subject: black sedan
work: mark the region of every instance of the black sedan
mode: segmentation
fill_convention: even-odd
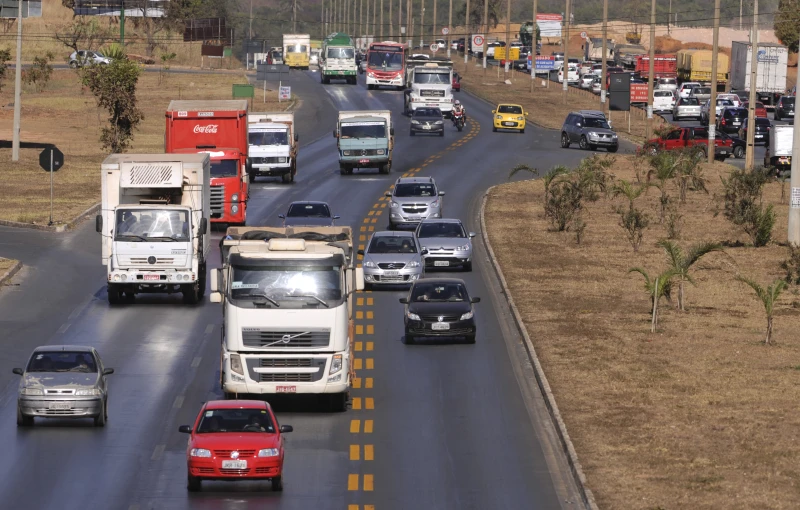
[[[774,117],[776,121],[781,120],[787,117],[794,118],[795,112],[795,108],[796,96],[782,96],[776,105],[775,110]]]
[[[405,344],[413,344],[418,337],[464,337],[468,343],[474,343],[476,332],[473,304],[481,301],[478,297],[470,298],[463,280],[450,278],[422,279],[413,283],[407,297],[399,299],[405,306]]]
[[[769,146],[769,138],[772,125],[769,119],[765,118],[756,118],[755,123],[754,144],[757,145],[762,144],[765,146]],[[742,126],[739,131],[739,137],[744,140],[746,140],[748,135],[747,133],[748,129],[748,119],[744,118],[742,122]]]
[[[423,108],[417,108],[412,115],[410,129],[410,135],[414,136],[418,133],[438,133],[439,136],[444,136],[444,120],[442,112],[439,108],[434,108],[427,107]]]

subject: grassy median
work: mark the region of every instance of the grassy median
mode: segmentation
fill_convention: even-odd
[[[0,257],[0,276],[1,276],[7,272],[13,265],[17,263],[17,261],[15,260]]]
[[[627,197],[601,192],[596,202],[586,202],[581,217],[585,229],[578,245],[575,230],[556,232],[544,214],[544,179],[530,180],[496,186],[490,193],[486,209],[488,234],[514,298],[533,341],[592,489],[601,508],[651,509],[664,508],[796,508],[797,487],[800,482],[797,403],[800,398],[800,345],[796,333],[800,326],[798,286],[790,285],[774,305],[774,345],[765,345],[766,311],[752,289],[734,278],[739,274],[765,285],[787,274],[780,264],[790,256],[786,243],[789,185],[771,181],[764,188],[763,203],[774,205],[777,216],[772,243],[755,249],[749,236],[725,219],[722,180],[728,178],[731,166],[718,163],[701,167],[708,192],[689,191],[685,203],[680,203],[676,181],[668,181],[664,188],[671,201],[664,223],[660,223],[661,191],[651,187],[633,203],[650,220],[637,253],[621,225],[621,213],[630,207]],[[655,243],[669,236],[670,219],[682,250],[705,241],[721,243],[725,251],[708,253],[692,266],[685,292],[685,312],[674,307],[678,290],[672,289],[672,303],[661,300],[658,332],[650,333],[652,305],[641,274],[628,271],[639,266],[653,277],[669,266],[664,249]],[[644,180],[649,164],[632,156],[617,156],[609,170],[616,183],[624,179],[637,188]]]

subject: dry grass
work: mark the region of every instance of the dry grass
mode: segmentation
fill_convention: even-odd
[[[797,403],[800,398],[800,343],[795,332],[800,328],[798,288],[790,286],[776,307],[774,347],[762,344],[766,323],[763,308],[751,290],[733,279],[739,273],[765,284],[784,275],[779,263],[786,258],[787,204],[781,201],[781,183],[769,183],[763,201],[776,205],[778,219],[774,232],[777,242],[763,248],[751,248],[747,237],[714,211],[719,209],[720,181],[732,167],[719,163],[703,166],[711,194],[690,193],[687,202],[678,206],[683,219],[682,247],[706,240],[728,243],[724,254],[710,254],[698,262],[693,273],[698,285],[687,287],[687,311],[682,313],[664,303],[659,333],[650,334],[649,300],[640,275],[627,273],[630,267],[641,266],[652,274],[666,268],[666,256],[654,243],[667,236],[664,226],[658,224],[658,194],[655,189],[637,200],[637,206],[647,211],[652,221],[639,254],[633,252],[612,209],[625,199],[603,199],[587,206],[585,218],[588,225],[582,245],[576,245],[574,234],[552,232],[543,216],[543,181],[535,180],[497,186],[490,194],[486,211],[490,239],[550,382],[594,494],[601,508],[795,509],[800,483]],[[647,165],[631,156],[618,156],[612,170],[617,179],[633,180]]]
[[[100,127],[106,123],[107,114],[97,107],[93,96],[82,88],[75,72],[69,70],[57,71],[43,93],[25,92],[22,101],[22,127],[21,138],[23,142],[54,143],[65,155],[65,166],[55,174],[54,223],[66,223],[99,200],[100,184],[98,167],[107,154],[99,145]],[[146,117],[134,137],[133,146],[129,152],[162,153],[164,149],[164,112],[170,99],[227,99],[231,97],[232,83],[247,83],[245,76],[227,73],[195,75],[170,73],[160,85],[158,73],[143,73],[139,79],[138,98]],[[30,223],[47,223],[49,216],[49,175],[38,167],[38,156],[42,149],[22,149],[20,164],[10,164],[11,148],[0,149],[0,161],[3,161],[3,199],[0,203],[0,219]],[[13,107],[2,107],[0,111],[0,139],[10,142],[12,137]],[[262,102],[263,97],[257,90],[255,108],[259,110],[277,109],[277,91],[268,92],[266,105]],[[0,94],[0,105],[13,104],[13,91],[5,88]]]
[[[2,276],[7,271],[15,264],[18,262],[16,260],[8,259],[0,257],[0,276]]]

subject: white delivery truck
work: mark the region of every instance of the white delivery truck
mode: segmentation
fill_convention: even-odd
[[[248,160],[247,169],[249,181],[254,182],[257,176],[280,176],[285,184],[293,182],[297,169],[296,162],[299,137],[295,128],[294,113],[290,112],[248,113]]]
[[[206,283],[206,264],[209,248],[208,219],[210,215],[210,161],[208,153],[195,154],[112,154],[101,163],[101,213],[96,216],[96,229],[102,236],[102,262],[107,268],[107,285],[108,299],[111,304],[119,304],[124,297],[132,300],[137,293],[168,293],[181,292],[186,303],[195,304],[204,296]]]
[[[352,359],[354,330],[352,318],[353,294],[363,288],[363,270],[355,266],[351,228],[347,227],[231,227],[221,242],[222,269],[211,269],[211,301],[223,304],[223,333],[221,355],[221,385],[226,397],[236,398],[240,395],[300,394],[324,396],[333,410],[342,411],[346,408],[353,371]]]
[[[435,107],[440,109],[445,117],[449,117],[452,113],[454,99],[452,86],[453,76],[452,61],[442,60],[415,63],[408,71],[408,87],[406,91],[404,103],[404,113],[410,115],[419,107]]]
[[[788,47],[773,43],[759,43],[757,50],[757,65],[756,92],[759,100],[766,106],[774,106],[779,98],[786,91],[787,79]],[[746,41],[733,41],[731,51],[730,82],[731,90],[738,91],[750,91],[750,84],[752,45]]]
[[[791,166],[793,143],[793,125],[784,125],[776,124],[772,126],[769,135],[770,139],[765,153],[764,162],[764,167],[774,167],[777,174],[791,171]]]

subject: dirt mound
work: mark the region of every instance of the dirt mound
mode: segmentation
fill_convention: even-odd
[[[673,53],[682,48],[683,43],[681,41],[674,39],[669,36],[656,36],[656,42],[655,51],[658,53]]]

